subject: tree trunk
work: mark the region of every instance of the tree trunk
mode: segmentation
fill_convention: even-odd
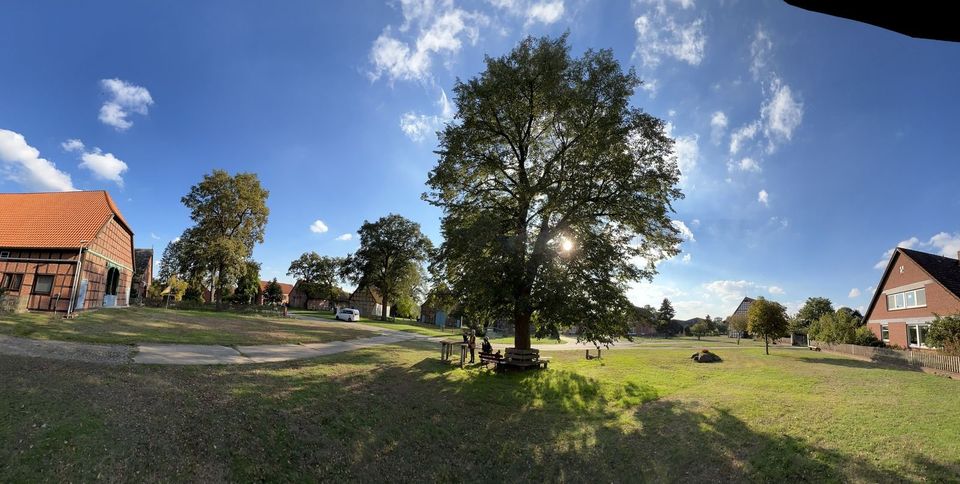
[[[388,299],[385,292],[384,293],[382,297],[381,318],[384,322],[388,320]]]
[[[769,340],[767,336],[764,336],[765,344],[765,352],[768,356],[769,354]]]
[[[514,347],[518,349],[531,349],[531,344],[530,328],[531,314],[529,311],[518,311],[515,315],[515,342]]]
[[[742,333],[738,332],[737,341],[737,345],[739,346],[740,344],[741,334]]]

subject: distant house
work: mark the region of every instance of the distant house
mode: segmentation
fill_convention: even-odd
[[[53,311],[71,312],[92,308],[127,306],[132,285],[134,265],[133,232],[106,191],[76,191],[72,192],[0,194],[0,285],[6,292],[6,298],[16,310]]]
[[[146,297],[147,291],[152,283],[152,277],[153,259],[154,253],[152,248],[150,249],[134,249],[134,272],[131,295],[132,299]]]
[[[282,299],[279,304],[289,304],[290,300],[290,296],[294,286],[292,284],[286,283],[278,282],[282,293]],[[262,305],[266,304],[266,290],[268,286],[272,281],[260,281],[260,289],[256,298],[257,304]]]
[[[868,328],[885,343],[905,348],[923,349],[929,347],[926,337],[930,322],[938,315],[946,315],[960,312],[960,260],[903,248],[897,248],[889,261],[864,317]]]
[[[360,311],[361,316],[370,318],[382,315],[383,300],[379,291],[375,288],[368,286],[363,286],[356,289],[351,295],[348,301],[349,306]],[[388,304],[387,309],[388,315],[390,308]]]
[[[289,304],[291,307],[304,309],[315,310],[330,309],[334,307],[345,306],[349,300],[349,293],[337,287],[336,290],[339,295],[332,300],[321,298],[311,298],[305,289],[306,282],[298,281],[294,284],[289,296]]]
[[[756,300],[747,296],[743,299],[730,317],[739,316],[741,315],[747,317],[750,307]],[[732,338],[747,337],[748,335],[746,331],[742,332],[738,332],[731,327],[728,330],[728,336]]]

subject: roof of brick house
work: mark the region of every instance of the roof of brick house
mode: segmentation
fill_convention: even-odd
[[[120,225],[132,235],[132,230],[107,192],[102,190],[86,191],[35,193],[0,193],[0,213],[4,214],[0,222],[0,247],[9,248],[77,248],[84,247],[94,240],[99,232],[112,218],[116,218]]]

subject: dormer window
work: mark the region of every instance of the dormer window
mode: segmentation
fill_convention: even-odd
[[[926,306],[925,290],[923,287],[918,289],[887,295],[887,304],[888,310],[898,310]]]

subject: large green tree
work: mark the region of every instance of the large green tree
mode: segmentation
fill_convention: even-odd
[[[569,323],[578,325],[578,339],[606,344],[627,333],[632,306],[624,294],[630,282],[653,277],[657,260],[677,254],[678,235],[669,217],[672,202],[682,196],[677,186],[680,174],[664,122],[629,104],[641,81],[633,71],[624,72],[610,50],[586,51],[580,58],[571,57],[566,35],[557,39],[524,39],[506,56],[485,59],[486,69],[476,77],[455,84],[457,118],[440,132],[439,162],[429,175],[427,200],[443,209],[442,228],[445,240],[440,252],[450,282],[467,303],[474,299],[500,314],[511,314],[515,324],[515,348],[529,349],[531,323],[535,321],[537,334],[551,334]],[[645,260],[637,266],[630,261]]]
[[[823,315],[833,313],[834,311],[831,300],[824,297],[809,297],[791,321],[791,330],[802,333],[806,333],[808,328],[815,322],[820,320]]]
[[[347,257],[342,269],[342,275],[360,287],[369,286],[377,288],[383,297],[381,319],[386,320],[388,316],[387,308],[390,302],[405,294],[414,294],[420,289],[423,278],[423,265],[428,259],[433,247],[430,241],[420,230],[420,225],[396,214],[391,214],[373,222],[365,221],[359,230],[360,246],[355,253]]]
[[[255,244],[263,242],[265,227],[269,213],[266,203],[269,192],[261,186],[257,175],[250,173],[239,173],[232,176],[224,170],[216,170],[207,175],[182,198],[182,203],[190,210],[194,226],[188,229],[180,240],[183,247],[181,260],[188,261],[180,268],[189,270],[194,278],[203,271],[212,285],[214,302],[219,302],[224,289],[235,282],[245,270],[245,263],[251,254]]]
[[[671,323],[675,315],[675,311],[671,303],[668,298],[664,298],[659,309],[656,314],[657,318],[657,327],[660,332],[669,332]]]
[[[251,260],[246,261],[244,270],[239,277],[237,281],[237,286],[232,298],[238,302],[245,304],[251,304],[255,299],[260,289],[260,264]]]
[[[338,278],[344,263],[344,258],[322,256],[313,251],[302,254],[299,258],[291,262],[287,275],[292,276],[299,280],[301,289],[312,299],[325,299],[332,301],[339,295]]]
[[[788,319],[786,313],[786,309],[782,304],[760,297],[751,304],[748,313],[748,331],[753,334],[764,337],[765,347],[765,353],[769,355],[769,340],[779,338],[785,335],[788,329]]]

